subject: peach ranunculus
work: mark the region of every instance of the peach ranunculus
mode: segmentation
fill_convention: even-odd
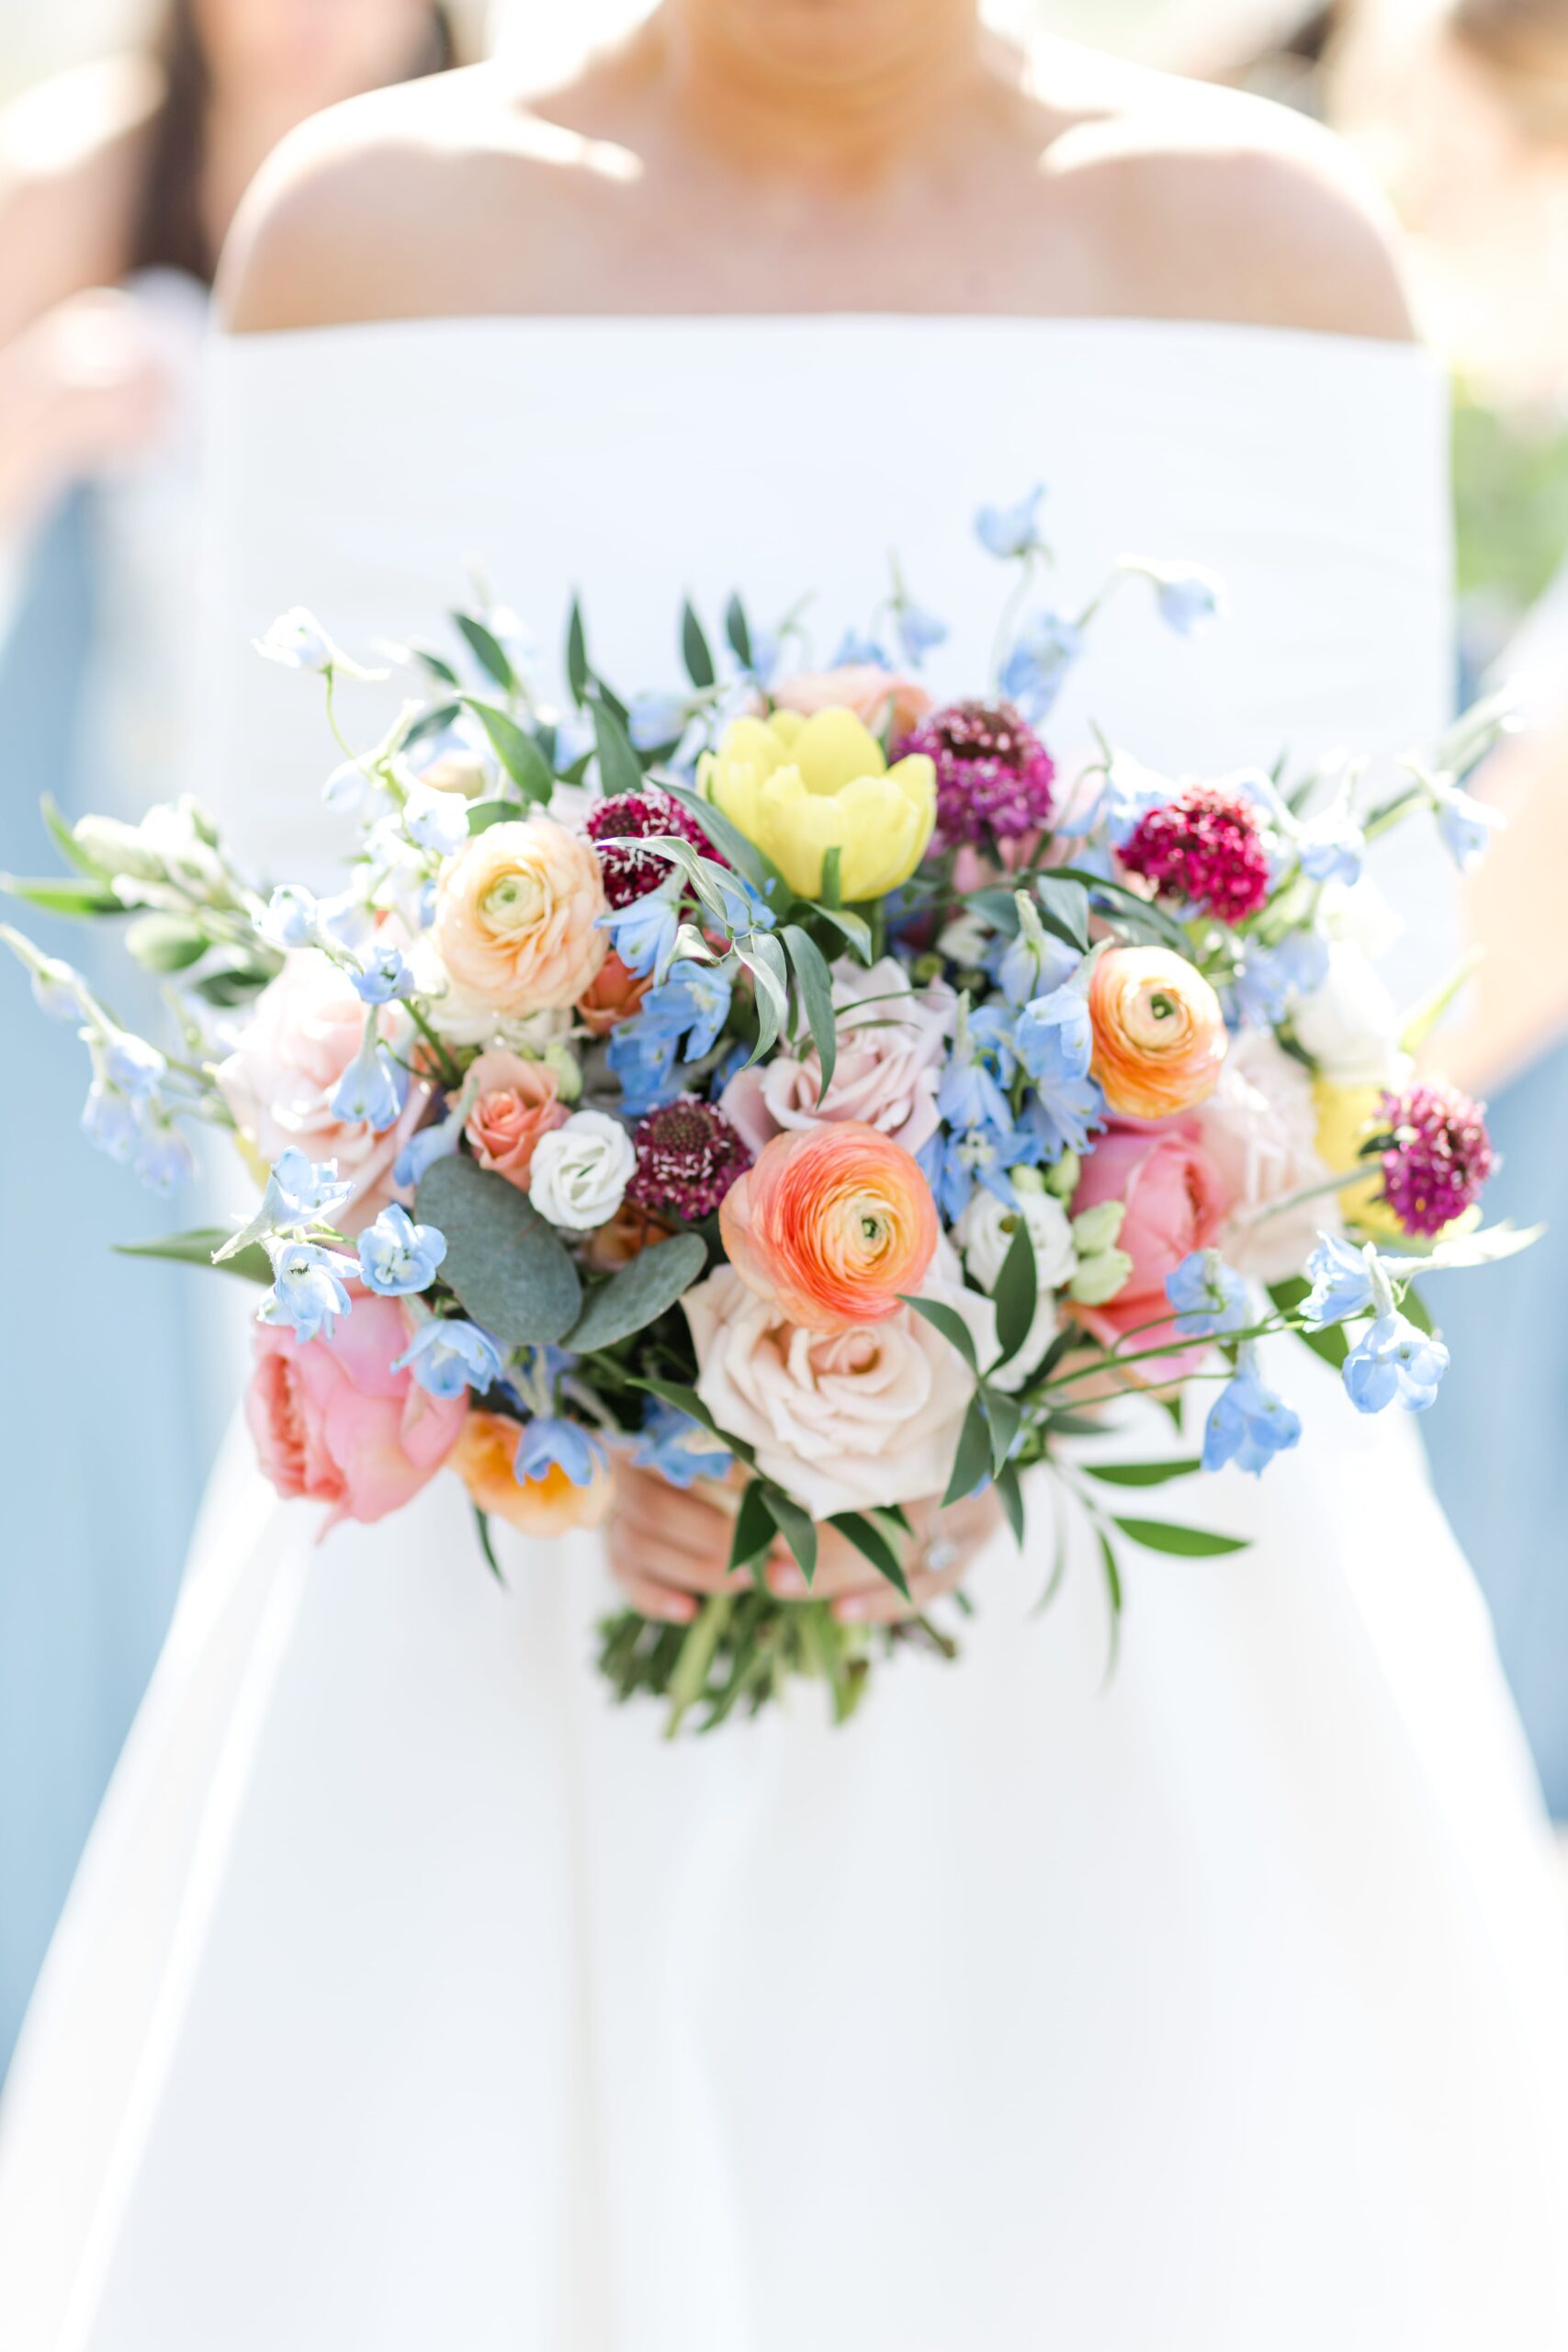
[[[787,1132],[773,1138],[726,1194],[719,1210],[721,1237],[728,1259],[748,1285],[807,1330],[832,1331],[877,1323],[901,1313],[900,1295],[917,1292],[930,1267],[940,1238],[940,1222],[929,1182],[912,1157],[876,1128],[857,1121]]]
[[[445,969],[458,989],[500,1012],[513,1015],[571,1007],[597,977],[608,950],[607,937],[596,925],[608,908],[592,843],[546,817],[498,823],[471,839],[445,867],[437,889],[434,935]]]
[[[393,1194],[391,1170],[402,1145],[420,1125],[431,1101],[431,1089],[419,1080],[411,1083],[403,1109],[394,1125],[379,1134],[362,1123],[345,1124],[331,1109],[336,1088],[362,1046],[367,1009],[342,971],[322,953],[310,949],[288,954],[281,972],[262,990],[232,1051],[217,1070],[217,1082],[236,1122],[241,1145],[265,1173],[287,1148],[298,1147],[316,1163],[335,1159],[341,1178],[355,1189],[336,1216],[344,1230],[353,1231],[372,1218]]]
[[[1089,1006],[1095,1045],[1090,1070],[1102,1088],[1109,1108],[1120,1116],[1155,1120],[1189,1112],[1213,1093],[1224,1061],[1228,1042],[1222,1009],[1214,989],[1190,961],[1159,946],[1112,947],[1099,957],[1089,983]]]
[[[732,1268],[721,1267],[682,1298],[698,1361],[697,1392],[722,1428],[755,1447],[758,1468],[784,1486],[815,1518],[916,1500],[942,1492],[950,1476],[962,1424],[974,1393],[974,1374],[951,1343],[906,1306],[884,1320],[828,1334],[801,1328],[744,1283]],[[995,1315],[990,1301],[964,1285],[950,1246],[943,1240],[919,1293],[961,1313],[974,1335],[979,1362],[987,1364],[996,1355]]]
[[[641,976],[631,973],[616,951],[609,949],[599,972],[579,999],[576,1009],[579,1018],[594,1037],[606,1037],[618,1023],[636,1013],[653,981],[652,970]]]
[[[932,708],[932,697],[918,681],[871,663],[855,663],[823,671],[794,673],[774,685],[771,697],[776,706],[808,717],[832,707],[847,708],[875,734],[900,738]]]
[[[452,1465],[462,1478],[476,1507],[487,1515],[498,1517],[529,1535],[549,1537],[598,1526],[607,1514],[614,1495],[608,1469],[601,1464],[588,1485],[577,1486],[558,1464],[552,1464],[542,1477],[518,1479],[514,1460],[525,1431],[510,1418],[476,1408],[468,1413],[452,1457]]]
[[[557,1075],[548,1065],[500,1050],[480,1055],[466,1072],[462,1097],[468,1106],[465,1135],[480,1166],[500,1175],[525,1193],[535,1148],[541,1136],[564,1123],[570,1112],[559,1101]]]
[[[721,1093],[719,1107],[756,1154],[779,1132],[852,1120],[877,1127],[909,1152],[917,1152],[938,1128],[937,1092],[955,1019],[956,999],[943,982],[916,990],[902,966],[888,956],[868,969],[846,958],[834,967],[832,978],[838,1053],[831,1084],[819,1102],[821,1062],[813,1046],[797,1058],[783,1051],[736,1074]]]
[[[321,1533],[343,1520],[373,1522],[404,1507],[445,1463],[457,1442],[467,1417],[467,1396],[444,1400],[425,1393],[408,1372],[389,1369],[408,1343],[409,1323],[403,1307],[394,1298],[355,1295],[351,1313],[338,1321],[332,1334],[302,1344],[286,1326],[254,1325],[254,1366],[244,1407],[263,1471],[280,1496],[321,1500],[331,1506]]]
[[[1164,1282],[1190,1252],[1215,1244],[1233,1205],[1231,1193],[1203,1147],[1196,1119],[1160,1128],[1112,1125],[1083,1162],[1081,1178],[1070,1207],[1075,1217],[1107,1202],[1122,1202],[1125,1208],[1116,1244],[1133,1261],[1123,1288],[1107,1304],[1097,1306],[1074,1305],[1067,1310],[1107,1346],[1146,1325],[1154,1326],[1128,1343],[1125,1352],[1133,1356],[1162,1345],[1161,1323],[1172,1319]],[[1168,1355],[1130,1367],[1125,1376],[1134,1383],[1162,1385],[1199,1367],[1207,1349],[1176,1345]]]

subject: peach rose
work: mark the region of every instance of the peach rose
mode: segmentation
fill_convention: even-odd
[[[580,998],[576,1009],[580,1019],[594,1036],[604,1038],[620,1023],[635,1013],[652,983],[652,972],[640,976],[631,973],[615,949],[608,950],[598,974]]]
[[[434,935],[445,968],[457,989],[497,1012],[513,1015],[570,1007],[598,976],[608,951],[607,936],[594,926],[608,908],[592,844],[546,817],[494,824],[469,841],[446,866],[438,885]]]
[[[1230,1192],[1204,1148],[1195,1119],[1158,1129],[1112,1125],[1088,1158],[1071,1205],[1074,1216],[1111,1200],[1126,1206],[1116,1245],[1133,1261],[1125,1285],[1109,1304],[1093,1307],[1074,1304],[1067,1310],[1107,1346],[1144,1325],[1156,1326],[1128,1343],[1127,1353],[1137,1354],[1162,1344],[1161,1318],[1171,1318],[1164,1282],[1190,1252],[1214,1244],[1233,1206]],[[1158,1385],[1183,1376],[1202,1363],[1205,1346],[1180,1348],[1128,1370],[1128,1380]]]
[[[1213,988],[1188,960],[1161,946],[1113,947],[1100,957],[1089,983],[1089,1006],[1095,1041],[1091,1069],[1113,1114],[1154,1121],[1187,1112],[1213,1093],[1225,1057],[1227,1038],[1221,1004]]]
[[[791,675],[772,689],[773,705],[809,717],[834,707],[850,709],[874,734],[902,738],[932,707],[932,697],[916,680],[867,662]]]
[[[598,1526],[607,1514],[614,1494],[608,1469],[600,1466],[589,1485],[576,1486],[559,1464],[552,1464],[542,1478],[518,1480],[513,1464],[523,1434],[521,1425],[506,1417],[477,1409],[468,1413],[452,1457],[452,1464],[463,1480],[476,1507],[488,1515],[500,1517],[526,1534],[548,1537]]]
[[[944,1490],[975,1385],[973,1374],[952,1344],[905,1306],[879,1323],[827,1333],[802,1329],[748,1287],[731,1268],[722,1266],[682,1298],[698,1360],[697,1391],[721,1427],[755,1447],[758,1468],[784,1486],[814,1517],[917,1500]],[[990,1301],[964,1284],[951,1247],[943,1241],[919,1291],[961,1313],[973,1333],[983,1365],[996,1354],[995,1314]]]
[[[878,1323],[901,1312],[899,1295],[918,1290],[931,1264],[941,1234],[936,1207],[927,1181],[912,1157],[876,1128],[861,1122],[843,1122],[781,1134],[766,1145],[752,1167],[733,1184],[720,1205],[720,1231],[727,1254],[744,1282],[797,1324],[818,1332]]]
[[[236,1122],[243,1147],[247,1145],[265,1171],[290,1145],[305,1150],[313,1161],[336,1160],[341,1177],[355,1189],[337,1216],[343,1230],[355,1231],[393,1197],[391,1169],[401,1146],[421,1124],[431,1100],[430,1088],[419,1080],[411,1084],[403,1111],[392,1127],[379,1135],[362,1124],[344,1124],[332,1112],[333,1096],[362,1041],[367,1009],[337,966],[317,950],[290,953],[280,974],[262,990],[236,1046],[216,1073],[219,1086]]]
[[[585,1237],[581,1250],[582,1259],[592,1271],[605,1273],[620,1271],[645,1250],[671,1237],[676,1229],[672,1224],[637,1203],[626,1199],[611,1218]]]
[[[463,1093],[468,1108],[465,1134],[479,1164],[526,1192],[535,1147],[541,1135],[564,1123],[569,1110],[558,1101],[557,1074],[549,1066],[501,1050],[480,1055],[466,1073]]]
[[[333,1334],[302,1345],[288,1328],[258,1324],[254,1329],[254,1367],[244,1407],[263,1472],[282,1497],[320,1499],[330,1506],[321,1533],[344,1519],[373,1522],[408,1504],[452,1453],[466,1419],[467,1398],[434,1398],[415,1384],[410,1372],[389,1368],[407,1345],[411,1330],[403,1309],[395,1299],[355,1294],[351,1313],[338,1321]]]

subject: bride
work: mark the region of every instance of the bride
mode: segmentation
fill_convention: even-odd
[[[343,1528],[318,1552],[310,1513],[275,1503],[240,1452],[219,1470],[166,1658],[90,1850],[31,2018],[0,2135],[0,2338],[10,2352],[1547,2352],[1567,2328],[1562,1944],[1549,1846],[1477,1600],[1427,1487],[1409,1423],[1363,1422],[1302,1350],[1280,1371],[1312,1428],[1259,1490],[1225,1473],[1183,1507],[1255,1543],[1234,1559],[1137,1559],[1110,1681],[1103,1590],[1080,1566],[1040,1623],[1051,1491],[1036,1494],[1031,1556],[961,1556],[976,1608],[959,1669],[903,1660],[846,1735],[805,1706],[715,1741],[662,1747],[648,1714],[607,1711],[586,1658],[608,1584],[589,1539],[509,1552],[504,1592],[475,1564],[458,1486],[439,1480],[393,1530]],[[1353,741],[1392,752],[1440,721],[1450,654],[1441,386],[1413,346],[1385,243],[1320,135],[1264,109],[1052,48],[1032,89],[961,0],[671,0],[628,45],[531,107],[491,70],[355,103],[294,138],[253,198],[227,271],[204,785],[257,865],[295,873],[333,854],[315,698],[243,650],[284,605],[309,603],[350,650],[427,631],[477,565],[545,633],[578,585],[608,675],[659,679],[680,594],[780,614],[816,586],[828,645],[880,594],[886,548],[953,621],[951,679],[982,674],[993,594],[966,515],[1046,479],[1067,598],[1134,545],[1224,572],[1233,617],[1190,647],[1119,607],[1054,726],[1067,755],[1096,715],[1161,767],[1215,770]],[[609,1548],[622,1579],[677,1615],[714,1569],[704,1516],[628,1489]],[[1444,888],[1414,856],[1384,883],[1429,910]]]

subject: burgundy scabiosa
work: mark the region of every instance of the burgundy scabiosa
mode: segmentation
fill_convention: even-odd
[[[1195,907],[1221,921],[1234,924],[1258,910],[1266,902],[1269,885],[1269,861],[1255,809],[1244,797],[1213,785],[1195,784],[1141,818],[1118,853],[1124,868],[1153,882],[1161,895]]]
[[[1497,1162],[1481,1105],[1446,1083],[1418,1082],[1401,1094],[1384,1093],[1382,1110],[1393,1140],[1381,1156],[1384,1197],[1405,1232],[1427,1238],[1438,1233],[1475,1203]]]
[[[734,1182],[750,1167],[752,1155],[738,1133],[720,1111],[694,1099],[682,1099],[654,1111],[639,1121],[633,1136],[637,1167],[626,1188],[626,1198],[652,1212],[668,1211],[689,1223],[715,1212]]]
[[[896,758],[921,752],[933,760],[937,784],[936,842],[944,846],[1017,837],[1040,831],[1050,820],[1055,763],[1037,735],[1011,704],[963,701],[931,711],[896,746]]]
[[[695,820],[670,795],[651,784],[639,790],[598,801],[587,814],[586,829],[595,846],[606,897],[612,909],[621,909],[657,888],[671,871],[669,862],[660,854],[625,845],[615,836],[676,835],[689,841],[704,854],[723,863]]]

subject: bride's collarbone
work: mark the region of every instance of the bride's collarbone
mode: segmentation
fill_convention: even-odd
[[[456,74],[434,104],[425,85],[340,107],[287,142],[247,201],[225,261],[220,298],[229,324],[243,332],[398,318],[486,315],[891,312],[1189,318],[1399,338],[1409,332],[1407,311],[1381,220],[1354,184],[1334,142],[1274,109],[1246,100],[1066,116],[1013,101],[950,133],[928,165],[836,183],[761,175],[682,144],[660,119],[547,116],[463,96]]]

